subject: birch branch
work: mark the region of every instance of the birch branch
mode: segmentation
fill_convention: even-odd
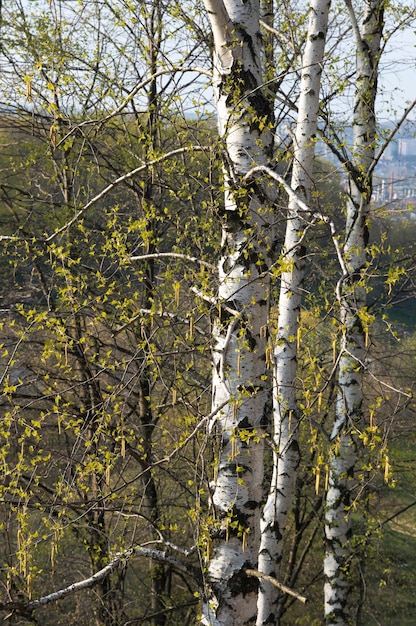
[[[206,147],[193,145],[177,149],[171,151],[142,165],[119,177],[107,186],[99,193],[94,197],[77,212],[75,216],[64,225],[52,234],[45,238],[44,242],[49,243],[59,235],[66,231],[70,227],[92,206],[105,196],[119,184],[132,178],[139,173],[154,165],[158,164],[174,156],[186,153],[186,152],[203,151],[207,149]]]
[[[142,261],[152,259],[157,259],[170,257],[189,261],[194,263],[198,263],[202,266],[215,271],[216,269],[215,265],[203,260],[193,256],[181,253],[167,252],[162,253],[156,253],[133,256],[130,257],[130,261]]]
[[[236,317],[241,317],[241,312],[235,309],[233,309],[227,305],[217,297],[209,296],[205,294],[195,287],[191,287],[191,291],[205,301],[215,306],[220,306],[223,310]]]
[[[177,453],[187,445],[195,436],[202,428],[205,424],[210,422],[229,402],[229,400],[226,400],[212,411],[211,413],[203,417],[190,434],[167,456],[154,462],[151,467],[154,467],[163,463],[168,463],[175,457]]]
[[[259,165],[254,167],[245,175],[243,180],[247,182],[251,181],[256,173],[264,173],[272,178],[282,186],[290,198],[294,200],[300,209],[307,213],[312,214],[314,213],[307,203],[302,200],[298,195],[286,181],[283,177],[267,166]]]
[[[264,173],[272,178],[282,186],[290,198],[294,200],[299,208],[314,218],[324,222],[330,229],[332,239],[336,252],[339,264],[342,270],[343,274],[342,280],[349,275],[338,240],[334,222],[328,217],[317,211],[315,211],[304,201],[299,196],[286,181],[283,177],[267,166],[261,165],[252,168],[244,177],[244,181],[248,182],[253,178],[256,173]]]
[[[139,82],[128,94],[120,105],[113,111],[101,119],[87,120],[79,124],[68,132],[60,141],[57,145],[57,148],[69,138],[77,129],[94,124],[99,124],[99,127],[122,112],[127,105],[140,90],[159,77],[168,74],[173,74],[177,72],[183,73],[192,72],[206,75],[212,79],[212,72],[204,68],[198,66],[196,67],[174,67],[162,69],[149,76],[145,79]]]
[[[117,567],[124,567],[128,560],[135,555],[154,559],[160,562],[167,563],[173,567],[193,576],[198,581],[200,577],[200,573],[198,569],[162,551],[137,546],[116,555],[112,561],[103,568],[89,577],[35,600],[24,602],[14,601],[4,602],[0,602],[0,611],[15,611],[25,614],[29,614],[36,609],[56,601],[62,600],[69,595],[93,587],[112,573]]]
[[[147,467],[130,478],[125,481],[121,486],[116,487],[112,490],[112,494],[116,494],[128,486],[133,484],[155,468],[167,463],[170,463],[175,457],[195,436],[201,429],[221,412],[224,407],[228,404],[230,400],[226,400],[213,410],[207,415],[203,416],[194,429],[184,440],[180,441],[170,454],[153,462]],[[105,496],[100,496],[94,503],[93,507],[105,500]]]
[[[12,353],[9,358],[6,364],[5,364],[3,373],[0,378],[0,387],[2,387],[5,380],[7,376],[14,361],[17,352],[20,346],[26,339],[26,334],[32,327],[34,322],[31,322],[28,327],[18,340],[16,344],[13,349]]]
[[[271,576],[262,573],[256,570],[246,569],[245,571],[248,576],[252,576],[270,583],[276,587],[283,592],[294,597],[301,602],[305,604],[308,602],[308,598],[291,589],[283,584],[279,582]]]
[[[390,145],[395,136],[400,129],[404,122],[405,122],[416,105],[416,100],[413,100],[405,110],[402,116],[398,121],[384,142],[369,168],[367,175],[367,178],[372,174],[376,166],[389,145]]]
[[[399,510],[389,517],[384,520],[380,522],[380,526],[384,526],[385,525],[396,518],[397,517],[401,515],[413,507],[416,506],[416,500],[409,504]]]
[[[413,393],[408,393],[401,389],[389,384],[376,376],[368,367],[366,363],[362,360],[357,358],[358,357],[345,347],[344,346],[342,352],[347,355],[358,363],[362,369],[366,371],[368,375],[380,385],[396,393],[409,399],[409,400],[413,398]]]
[[[119,177],[109,184],[81,208],[77,212],[74,217],[57,230],[43,238],[37,240],[48,244],[69,228],[81,218],[87,210],[104,197],[118,185],[132,178],[141,172],[172,157],[190,152],[202,152],[210,148],[204,146],[192,145],[176,149],[149,161]],[[16,241],[20,239],[17,235],[10,236],[0,235],[0,241]],[[207,263],[200,261],[203,264]]]
[[[226,379],[225,375],[226,363],[226,357],[228,350],[233,334],[238,322],[239,322],[239,318],[235,317],[231,322],[228,327],[225,339],[222,347],[220,353],[220,370],[219,374],[221,382],[225,383]]]

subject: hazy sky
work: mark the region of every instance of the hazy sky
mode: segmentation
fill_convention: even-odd
[[[387,47],[387,51],[380,74],[380,86],[385,95],[378,98],[378,103],[379,109],[381,114],[389,119],[400,118],[407,101],[416,101],[416,34],[413,28],[409,28],[404,31],[397,33],[392,38]],[[416,108],[412,112],[411,119],[416,119]],[[393,115],[395,109],[397,114]]]

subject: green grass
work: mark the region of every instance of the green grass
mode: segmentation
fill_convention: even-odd
[[[380,539],[378,548],[375,556],[368,565],[371,569],[367,576],[368,585],[362,626],[378,625],[383,626],[410,626],[416,624],[416,536],[394,530],[388,528]]]
[[[366,566],[367,591],[362,626],[415,626],[416,619],[416,504],[416,443],[414,434],[408,432],[406,436],[401,436],[395,441],[390,450],[394,469],[395,487],[382,487],[379,495],[381,512],[380,521],[384,523],[369,562]]]
[[[389,450],[390,458],[394,468],[394,487],[384,484],[381,477],[374,489],[370,505],[377,521],[366,552],[361,578],[364,582],[365,596],[358,626],[416,626],[416,503],[416,457],[416,436],[411,429],[403,431],[403,423],[398,428]],[[307,605],[295,604],[282,621],[282,626],[319,626],[322,622],[323,578],[319,575],[312,588],[306,589],[305,594],[311,599]],[[305,564],[309,572],[318,572],[322,566],[323,548],[323,539],[322,534]],[[354,567],[353,577],[355,582],[353,593],[358,603],[360,575]],[[363,530],[359,515],[354,520],[355,531],[359,533]]]

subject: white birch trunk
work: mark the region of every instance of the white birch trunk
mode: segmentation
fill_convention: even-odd
[[[372,173],[371,166],[374,160],[376,132],[375,103],[377,92],[378,65],[383,24],[383,0],[366,0],[361,29],[358,25],[351,4],[347,2],[355,34],[357,50],[356,61],[356,91],[353,123],[354,141],[351,172],[349,176],[349,200],[347,206],[346,235],[344,250],[346,272],[339,284],[338,293],[343,334],[339,364],[336,416],[331,437],[330,471],[325,516],[326,552],[324,562],[325,586],[325,620],[327,625],[339,626],[351,623],[351,608],[348,601],[350,586],[348,571],[351,555],[348,543],[351,534],[350,521],[351,480],[354,473],[357,441],[355,436],[363,424],[363,367],[366,349],[366,333],[364,320],[366,305],[365,265],[368,240],[368,210],[372,192]]]
[[[298,440],[299,415],[296,394],[297,352],[297,340],[304,274],[304,251],[301,243],[308,216],[292,196],[288,208],[288,217],[284,250],[284,270],[281,277],[277,336],[274,351],[274,386],[273,390],[274,444],[273,474],[267,501],[261,518],[261,543],[259,557],[259,570],[278,579],[283,545],[283,536],[291,505],[300,458]],[[322,68],[330,0],[312,0],[310,6],[308,36],[302,62],[301,88],[294,146],[294,157],[291,186],[301,200],[309,202],[312,185],[312,174]],[[278,623],[278,592],[275,586],[262,580],[259,591],[257,625]]]
[[[273,212],[267,197],[268,189],[256,182],[247,190],[241,184],[243,176],[256,164],[266,165],[272,144],[270,104],[262,92],[262,57],[258,0],[203,0],[211,21],[214,38],[214,84],[220,136],[224,149],[225,202],[222,257],[219,264],[219,317],[214,321],[213,340],[213,409],[228,402],[217,418],[215,426],[220,441],[215,477],[212,488],[212,501],[217,537],[207,563],[206,592],[203,608],[202,623],[211,626],[227,626],[253,624],[255,620],[258,582],[244,573],[247,568],[257,569],[260,509],[262,498],[264,439],[268,393],[265,355],[269,292],[268,268],[272,234]]]

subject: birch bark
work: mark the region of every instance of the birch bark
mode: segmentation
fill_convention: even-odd
[[[296,399],[297,341],[304,274],[304,251],[302,244],[305,227],[309,217],[296,201],[295,197],[291,196],[288,207],[288,216],[284,249],[284,270],[281,276],[277,337],[274,350],[274,383],[273,387],[274,443],[273,473],[267,501],[261,519],[261,543],[259,555],[259,571],[279,579],[279,570],[282,557],[282,540],[292,500],[300,457],[298,441],[298,426],[300,417]],[[301,86],[294,146],[294,157],[291,186],[298,197],[308,203],[312,186],[312,174],[321,77],[330,0],[312,0],[309,10],[308,35],[302,62]],[[257,625],[276,623],[279,618],[278,609],[278,591],[270,583],[262,581],[259,590]]]
[[[350,586],[348,571],[351,555],[348,543],[351,532],[350,514],[352,479],[357,457],[358,433],[363,424],[363,382],[366,345],[365,317],[366,311],[366,291],[365,278],[368,237],[368,212],[372,191],[372,165],[375,157],[376,129],[375,103],[377,92],[378,66],[383,25],[384,0],[366,0],[360,28],[351,3],[346,1],[351,19],[356,42],[356,86],[353,125],[354,141],[349,178],[349,200],[347,204],[346,234],[344,250],[346,272],[338,285],[338,295],[343,336],[339,361],[336,415],[331,436],[330,468],[325,517],[326,552],[324,562],[325,586],[325,619],[327,625],[338,626],[349,624],[352,616],[348,601]]]
[[[262,42],[259,27],[259,0],[204,0],[214,34],[214,85],[220,140],[222,144],[225,186],[225,203],[223,219],[222,257],[219,264],[219,316],[214,320],[213,339],[213,409],[228,402],[217,417],[215,427],[220,442],[212,491],[213,516],[216,533],[215,545],[207,563],[206,590],[202,622],[211,626],[253,624],[256,616],[257,580],[244,574],[247,568],[257,569],[260,509],[262,498],[264,440],[268,394],[265,355],[269,292],[269,252],[272,246],[273,216],[270,188],[257,181],[248,188],[242,184],[243,177],[253,166],[267,164],[272,147],[271,106],[262,89]]]

